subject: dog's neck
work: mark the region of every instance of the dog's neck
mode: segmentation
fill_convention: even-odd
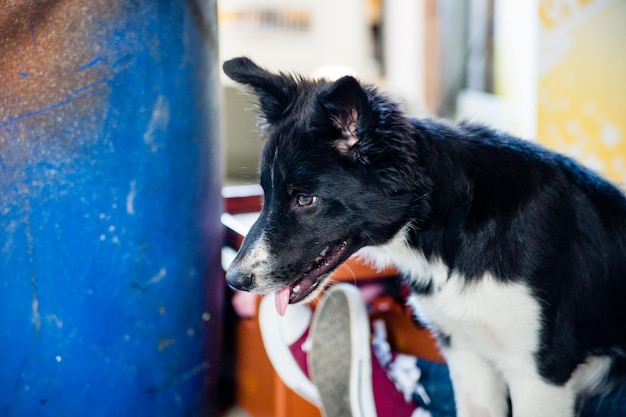
[[[427,257],[434,253],[441,257],[444,263],[450,267],[454,265],[456,255],[459,245],[459,236],[472,200],[472,183],[460,164],[456,155],[459,145],[453,133],[457,128],[442,121],[430,119],[411,119],[414,131],[413,137],[417,144],[415,160],[419,161],[422,175],[427,178],[421,183],[429,184],[429,189],[416,192],[414,206],[425,207],[422,200],[426,200],[428,211],[425,216],[421,213],[415,215],[410,228],[406,228],[406,237],[414,247],[419,248]]]

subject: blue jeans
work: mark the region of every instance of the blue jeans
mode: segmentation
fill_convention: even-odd
[[[623,384],[616,387],[607,395],[601,396],[602,395],[591,396],[583,402],[578,415],[580,417],[622,417],[626,416],[626,384]]]
[[[414,394],[413,399],[418,403],[420,407],[430,412],[433,417],[456,417],[456,413],[454,395],[447,365],[421,359],[417,359],[417,365],[421,372],[420,382],[431,400],[429,404],[425,404],[422,398],[418,395]]]

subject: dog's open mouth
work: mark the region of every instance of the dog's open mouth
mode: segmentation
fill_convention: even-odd
[[[343,255],[347,252],[349,245],[349,240],[346,239],[333,242],[326,246],[320,253],[302,277],[291,284],[275,292],[276,309],[281,316],[285,313],[288,304],[296,303],[303,300],[319,287],[327,273],[332,270],[344,259]]]

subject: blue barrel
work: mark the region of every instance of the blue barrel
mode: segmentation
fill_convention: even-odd
[[[218,130],[216,10],[215,1],[63,0],[54,2],[20,2],[7,6],[0,18],[0,282],[0,416],[209,416],[219,357],[223,287],[219,259],[221,236],[219,217],[221,211]]]

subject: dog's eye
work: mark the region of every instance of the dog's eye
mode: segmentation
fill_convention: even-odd
[[[298,206],[310,206],[316,203],[318,199],[318,197],[316,196],[303,194],[299,194],[296,198],[296,199]]]

